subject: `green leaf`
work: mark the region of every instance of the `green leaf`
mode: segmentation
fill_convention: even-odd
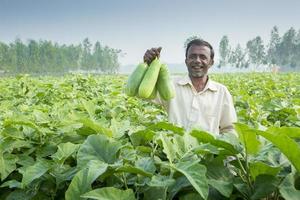
[[[153,130],[168,130],[173,132],[174,133],[178,134],[182,136],[184,135],[184,129],[173,124],[168,122],[159,122],[157,123],[149,126],[146,128]]]
[[[192,192],[190,193],[188,193],[180,196],[179,199],[180,200],[203,200],[203,199],[198,193]]]
[[[58,149],[56,153],[51,156],[53,159],[62,164],[63,162],[64,164],[65,160],[75,152],[76,152],[80,145],[73,144],[73,143],[68,142],[66,143],[62,143],[58,145]]]
[[[281,184],[280,183],[279,189],[280,193],[284,199],[291,200],[299,200],[300,194],[300,190],[296,190],[294,184],[295,181],[292,173],[291,172],[288,176],[287,175]]]
[[[68,200],[79,200],[84,199],[79,196],[87,192],[92,189],[91,185],[99,176],[105,172],[106,172],[108,166],[107,164],[100,161],[95,161],[91,160],[87,165],[87,167],[81,170],[75,175],[70,184],[65,194],[65,199]]]
[[[168,177],[170,176],[154,175],[156,176],[152,176],[152,178],[150,182],[148,184],[149,186],[154,187],[168,187],[174,184],[175,183],[175,179]]]
[[[87,101],[83,99],[81,101],[84,107],[88,113],[90,118],[93,119],[95,119],[95,115],[96,105],[91,101]]]
[[[271,127],[267,129],[267,132],[274,134],[284,134],[291,138],[300,138],[300,128],[296,127]]]
[[[239,136],[239,138],[241,142],[244,146],[245,148],[246,154],[255,154],[259,151],[260,147],[260,143],[258,139],[257,138],[256,132],[255,130],[250,128],[246,125],[238,123],[235,124],[235,129],[237,132]]]
[[[163,200],[167,199],[166,196],[166,188],[162,187],[146,187],[145,191],[143,192],[143,196],[144,196],[143,200]]]
[[[129,173],[138,174],[149,177],[152,177],[152,174],[147,172],[142,169],[128,165],[129,164],[125,164],[125,165],[120,167],[115,170],[118,172],[125,172]]]
[[[191,184],[188,179],[184,176],[181,176],[177,178],[175,184],[169,187],[168,189],[169,193],[168,195],[168,199],[173,199],[178,192],[182,189],[186,187],[192,186],[191,185]]]
[[[134,146],[144,145],[148,143],[150,141],[152,141],[155,134],[153,131],[149,130],[145,129],[147,130],[143,130],[135,132],[130,135],[130,139],[131,141]]]
[[[135,197],[133,191],[130,189],[125,190],[121,190],[116,188],[110,187],[104,187],[106,188],[102,188],[94,190],[93,190],[82,195],[81,196],[81,197],[86,198],[88,198],[100,200],[135,200]]]
[[[21,188],[21,183],[15,180],[11,180],[4,182],[0,187],[4,187],[15,188]]]
[[[85,133],[81,131],[80,133],[84,135],[97,134],[103,134],[109,137],[112,137],[112,131],[109,129],[105,127],[100,123],[88,118],[81,116],[82,117],[78,117],[77,121],[82,123],[83,125],[82,129],[86,128],[84,129],[88,128],[90,131],[89,133],[85,134]]]
[[[197,154],[209,154],[207,153],[218,155],[219,153],[219,149],[215,146],[208,143],[204,143],[206,144],[201,144],[199,145],[195,148],[192,150]]]
[[[258,134],[264,137],[270,141],[278,148],[282,151],[282,152],[289,160],[295,167],[300,173],[300,146],[293,140],[285,134],[280,133],[276,134],[274,134],[264,131],[257,131],[257,135]]]
[[[46,173],[50,168],[51,166],[49,162],[49,161],[44,160],[40,159],[35,164],[31,166],[27,166],[24,171],[23,173],[22,171],[23,176],[22,181],[22,186],[23,188],[29,184],[34,180],[40,177]]]
[[[155,173],[156,169],[154,162],[154,160],[152,158],[148,157],[143,157],[139,159],[138,159],[135,164],[135,166],[141,169],[142,169],[147,172],[153,174]]]
[[[176,158],[176,150],[179,149],[175,147],[171,141],[172,139],[168,137],[168,136],[163,133],[161,135],[160,133],[160,138],[162,142],[163,146],[163,151],[167,156],[168,159],[170,163],[174,163],[173,162]]]
[[[10,193],[9,194],[5,199],[6,200],[31,200],[33,198],[34,194],[26,192],[25,190],[16,190]]]
[[[210,186],[214,188],[226,197],[230,197],[231,194],[233,190],[233,176],[230,172],[228,168],[224,166],[223,159],[219,157],[218,157],[213,160],[205,163],[204,163],[207,168],[207,172],[208,182]]]
[[[258,175],[265,174],[276,176],[281,169],[281,167],[276,167],[270,166],[262,162],[258,161],[256,162],[250,162],[249,165],[251,177],[252,177],[254,181]]]
[[[1,151],[0,153],[0,169],[1,181],[2,181],[12,172],[16,169],[16,163],[18,160],[17,156],[14,156],[16,155],[5,153],[4,155]]]
[[[231,154],[234,155],[239,153],[232,144],[229,143],[225,141],[220,140],[215,138],[210,134],[204,131],[199,130],[195,129],[191,131],[190,135],[191,135],[196,138],[201,143],[209,143],[215,146],[220,147],[226,150]]]
[[[77,154],[77,162],[79,167],[85,166],[89,161],[94,160],[99,160],[107,163],[112,164],[117,160],[117,154],[121,147],[122,147],[121,143],[114,141],[114,140],[103,135],[90,135],[81,146]]]
[[[253,186],[254,190],[252,195],[251,198],[252,200],[256,200],[261,199],[266,197],[273,192],[274,192],[279,184],[279,179],[271,175],[258,175],[256,179]]]
[[[198,161],[185,161],[187,162],[182,162],[178,163],[174,166],[170,166],[172,167],[176,170],[182,173],[189,181],[195,189],[201,196],[202,198],[207,199],[208,195],[208,182],[206,176],[206,167],[198,163]]]

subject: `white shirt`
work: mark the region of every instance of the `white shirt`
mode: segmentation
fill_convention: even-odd
[[[208,79],[206,86],[201,92],[197,92],[192,83],[188,75],[181,77],[177,77],[173,79],[173,82],[176,93],[175,97],[169,101],[164,101],[159,96],[154,101],[162,105],[167,110],[169,121],[189,130],[193,128],[199,128],[216,135],[227,132],[234,132],[233,123],[237,121],[236,113],[231,95],[226,87],[221,84]]]

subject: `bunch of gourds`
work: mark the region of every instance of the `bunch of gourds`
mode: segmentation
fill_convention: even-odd
[[[157,95],[157,90],[162,99],[167,101],[171,99],[175,96],[175,91],[171,81],[169,71],[166,64],[161,64],[159,59],[155,58],[149,66],[145,63],[140,63],[129,77],[126,86],[125,91],[128,96],[137,96],[141,98],[150,99],[154,99]]]

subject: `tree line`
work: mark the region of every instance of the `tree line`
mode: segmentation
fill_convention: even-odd
[[[288,30],[280,37],[279,31],[277,26],[274,26],[271,31],[269,40],[267,44],[264,44],[264,42],[260,36],[258,36],[248,41],[243,49],[239,43],[236,47],[230,47],[228,36],[224,35],[221,40],[219,44],[219,51],[220,59],[218,67],[226,66],[227,65],[234,66],[238,68],[247,68],[251,64],[257,67],[262,65],[275,66],[280,66],[281,69],[288,68],[295,68],[300,69],[300,30],[297,31],[292,27]]]
[[[21,39],[17,38],[15,41],[8,44],[0,41],[0,71],[10,73],[36,73],[67,72],[80,70],[89,71],[93,70],[105,73],[116,73],[119,69],[120,65],[118,59],[122,52],[118,49],[114,49],[107,46],[102,46],[98,40],[94,45],[86,37],[79,45],[68,45],[64,44],[62,45],[45,40],[29,40],[25,44]]]

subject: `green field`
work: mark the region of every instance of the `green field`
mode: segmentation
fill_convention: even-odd
[[[215,137],[201,130],[193,130],[187,133],[181,128],[167,122],[167,115],[161,107],[138,98],[126,96],[123,91],[127,76],[93,76],[69,75],[62,77],[32,77],[25,75],[14,77],[1,77],[0,85],[0,198],[9,200],[18,199],[65,199],[69,200],[86,199],[143,199],[147,200],[166,199],[277,199],[299,200],[300,193],[300,73],[282,74],[254,74],[233,74],[211,75],[211,78],[227,86],[233,96],[238,118],[236,128],[239,137],[228,135]],[[198,140],[198,145],[188,146],[184,134],[190,134]]]

